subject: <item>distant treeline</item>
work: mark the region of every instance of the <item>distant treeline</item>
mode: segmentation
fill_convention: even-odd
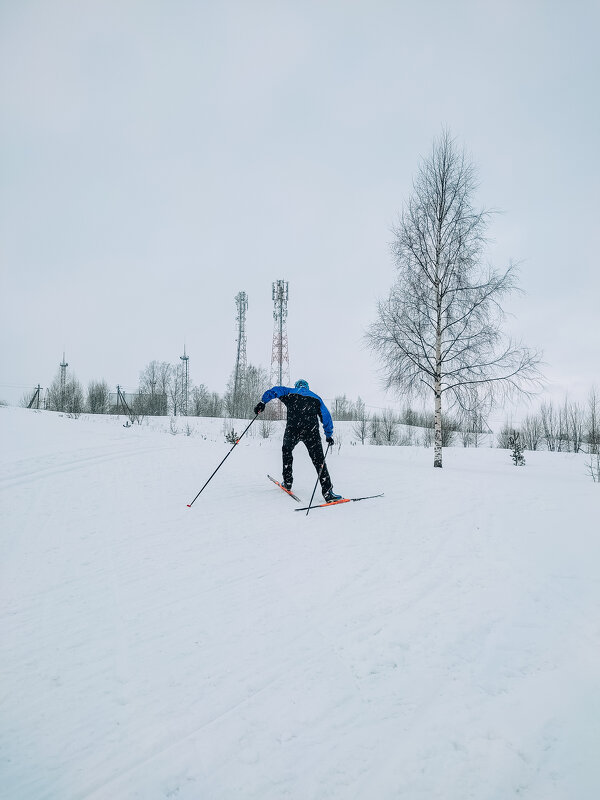
[[[197,417],[252,418],[254,406],[269,383],[267,370],[249,364],[242,380],[235,381],[232,373],[224,394],[209,390],[204,384],[188,383],[186,394],[184,373],[179,364],[152,361],[141,371],[138,389],[134,392],[112,391],[106,380],[91,381],[85,390],[72,372],[62,375],[60,369],[45,393],[31,392],[22,398],[21,405],[47,409],[77,416],[82,413],[127,415],[133,423],[154,416],[192,416]],[[520,425],[505,422],[495,441],[497,447],[508,448],[511,437],[518,431],[524,450],[545,450],[559,452],[600,452],[600,398],[593,388],[584,407],[565,398],[564,404],[542,403],[538,412],[527,416]],[[369,409],[359,396],[354,402],[344,394],[327,401],[334,420],[351,422],[356,441],[381,445],[433,445],[434,414],[406,406],[400,413],[392,409]],[[443,415],[443,447],[458,444],[475,447],[490,443],[490,431],[480,413]]]
[[[566,398],[562,404],[555,404],[550,401],[542,403],[538,412],[525,417],[521,424],[516,426],[506,420],[497,438],[497,447],[508,448],[510,439],[514,432],[519,433],[523,448],[530,451],[543,450],[554,452],[587,452],[593,454],[600,454],[600,398],[594,387],[589,392],[586,404],[583,406]]]

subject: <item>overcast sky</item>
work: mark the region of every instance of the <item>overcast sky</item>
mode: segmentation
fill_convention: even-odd
[[[488,258],[498,268],[519,260],[524,296],[509,303],[511,333],[544,352],[550,393],[582,400],[593,383],[600,387],[599,165],[600,5],[597,1],[409,2],[376,0],[316,1],[42,0],[0,0],[1,316],[0,398],[15,402],[27,387],[50,384],[65,350],[70,368],[83,383],[99,378],[135,390],[140,370],[153,359],[177,362],[186,344],[192,379],[222,393],[235,361],[235,294],[247,291],[248,361],[269,368],[273,325],[271,283],[280,278],[289,281],[289,349],[292,381],[303,376],[322,397],[361,395],[372,407],[396,403],[381,392],[375,361],[363,345],[363,334],[394,278],[389,232],[410,193],[412,178],[443,127],[448,127],[479,168],[478,205],[503,211],[491,224]]]

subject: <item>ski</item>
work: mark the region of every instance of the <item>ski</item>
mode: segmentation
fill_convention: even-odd
[[[297,508],[293,510],[297,511],[305,511],[309,509],[321,508],[343,504],[351,502],[356,502],[368,499],[371,499],[384,496],[384,493],[374,495],[354,498],[343,498],[339,500],[327,503],[323,503],[307,507]]]
[[[268,474],[267,477],[287,494],[291,497],[298,502],[301,502],[300,498],[295,495],[294,493],[287,489],[278,481]]]

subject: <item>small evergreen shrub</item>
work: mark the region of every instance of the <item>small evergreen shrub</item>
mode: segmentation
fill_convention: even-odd
[[[520,433],[513,430],[508,440],[509,449],[512,449],[511,457],[515,466],[521,466],[525,465],[525,460],[523,452],[523,447]]]
[[[234,445],[238,441],[239,437],[237,433],[235,432],[234,428],[229,429],[231,430],[226,431],[225,436],[225,441],[230,444]]]

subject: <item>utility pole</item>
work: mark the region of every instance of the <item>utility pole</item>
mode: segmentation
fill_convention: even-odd
[[[40,396],[42,388],[39,384],[36,388],[33,396],[27,407],[29,409],[33,408],[34,404],[38,411],[40,407]]]
[[[126,401],[125,396],[120,385],[117,385],[117,394],[116,411],[116,415],[119,416],[119,406],[121,406],[124,414],[126,414],[131,417],[133,416],[130,408]]]

